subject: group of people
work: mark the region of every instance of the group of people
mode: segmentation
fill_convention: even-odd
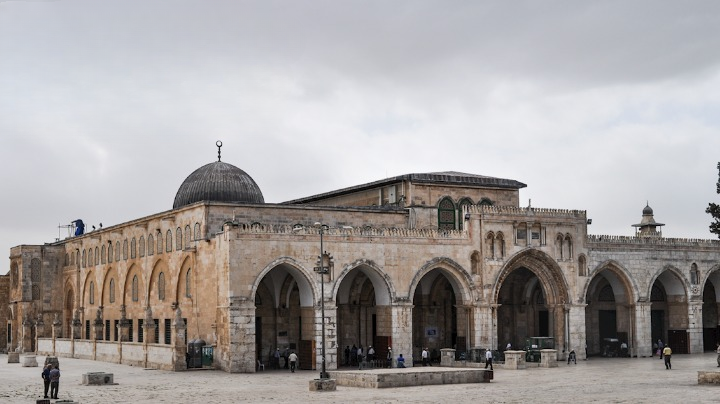
[[[44,386],[44,398],[58,399],[59,382],[60,376],[59,366],[57,365],[47,364],[43,369],[41,376],[43,380]],[[50,391],[50,397],[48,397],[48,391]]]
[[[281,369],[280,362],[280,358],[284,358],[284,369],[290,369],[294,373],[296,369],[298,358],[297,354],[293,351],[286,347],[282,355],[279,348],[276,349],[273,358],[273,367],[277,369]]]

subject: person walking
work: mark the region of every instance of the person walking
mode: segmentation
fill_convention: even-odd
[[[292,373],[294,373],[296,368],[296,365],[298,358],[294,351],[292,351],[288,358],[290,365],[290,369]]]
[[[486,362],[485,369],[487,369],[489,365],[490,367],[491,372],[493,369],[493,356],[492,351],[488,349],[485,354]]]
[[[388,347],[387,358],[386,357],[387,363],[387,368],[392,368],[392,363],[393,357],[392,348],[390,347]],[[720,358],[720,353],[718,357]],[[719,348],[720,350],[720,346],[719,344]],[[719,358],[719,362],[720,364],[720,360]]]
[[[671,359],[672,351],[668,344],[663,349],[662,353],[664,356],[665,361],[664,361],[666,369],[666,370],[670,370],[671,368]]]
[[[286,347],[283,354],[284,362],[284,369],[288,369],[289,367],[289,354],[290,352],[289,347]]]
[[[43,369],[42,373],[42,377],[44,385],[44,398],[49,398],[48,393],[50,385],[50,372],[52,368],[52,364],[47,364]]]
[[[660,357],[661,361],[663,359],[664,351],[664,345],[661,339],[658,339],[658,344],[657,342],[658,348],[658,350],[660,354]]]
[[[428,366],[428,348],[423,348],[421,355],[423,366]]]
[[[60,377],[60,373],[59,369],[56,364],[49,373],[50,381],[50,391],[51,399],[58,399],[59,381]]]
[[[276,348],[276,350],[273,357],[273,368],[278,369],[280,369],[280,353],[279,348]]]

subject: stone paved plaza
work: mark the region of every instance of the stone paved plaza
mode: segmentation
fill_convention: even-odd
[[[309,392],[307,383],[318,374],[314,371],[299,371],[295,373],[270,370],[253,374],[231,374],[221,371],[204,370],[184,372],[171,372],[86,360],[59,358],[62,373],[59,399],[72,399],[84,404],[93,403],[215,403],[258,402],[329,403],[353,402],[376,403],[449,403],[482,402],[511,403],[571,403],[586,402],[609,403],[714,403],[720,401],[720,386],[697,385],[697,370],[717,370],[715,353],[706,354],[676,355],[673,359],[673,371],[665,370],[663,362],[657,358],[591,358],[576,365],[562,363],[556,368],[547,369],[505,370],[499,367],[495,370],[495,379],[493,383],[412,387],[388,389],[370,389],[339,386],[336,392]],[[41,367],[23,367],[19,364],[7,364],[7,355],[0,355],[0,403],[33,403],[42,396]],[[89,372],[113,372],[116,386],[85,386],[81,384],[82,374]],[[414,368],[430,372],[442,369],[436,366],[429,368]],[[44,357],[37,357],[39,363],[44,362]]]

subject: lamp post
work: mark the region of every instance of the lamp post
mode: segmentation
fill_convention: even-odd
[[[328,228],[328,226],[318,222],[314,225],[319,228],[320,240],[320,256],[318,256],[318,266],[313,269],[320,274],[321,292],[321,368],[320,379],[328,379],[328,375],[326,371],[326,355],[325,351],[326,347],[325,330],[324,294],[324,277],[329,271],[329,269],[332,258],[328,253],[324,251],[323,244],[323,237],[324,233]]]

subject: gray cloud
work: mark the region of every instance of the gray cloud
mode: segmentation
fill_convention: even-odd
[[[629,235],[648,200],[669,236],[710,238],[704,206],[718,198],[715,192],[720,100],[719,47],[720,5],[716,2],[556,2],[372,1],[368,2],[302,1],[63,1],[59,2],[0,2],[0,146],[3,219],[0,223],[0,250],[22,243],[44,243],[57,237],[57,225],[79,218],[108,225],[169,209],[178,186],[192,170],[216,159],[215,140],[224,140],[223,159],[253,175],[269,202],[278,202],[403,173],[452,170],[516,179],[530,185],[521,192],[522,203],[545,207],[586,209],[593,222],[590,232]]]

